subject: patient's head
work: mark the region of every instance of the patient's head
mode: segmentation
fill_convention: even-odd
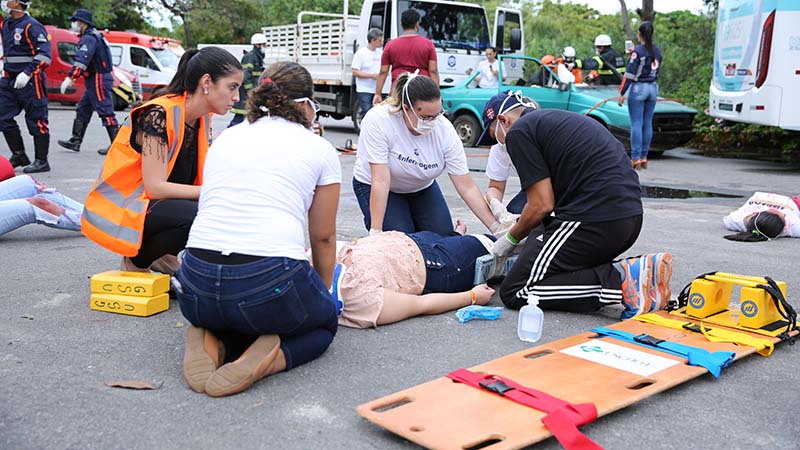
[[[778,237],[785,227],[785,222],[782,214],[774,210],[770,210],[757,213],[746,220],[745,226],[747,231],[751,231],[768,239],[773,239]]]

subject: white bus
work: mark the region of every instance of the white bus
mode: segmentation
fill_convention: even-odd
[[[792,130],[800,130],[800,0],[719,0],[713,73],[710,89],[710,116],[731,121],[774,126]]]

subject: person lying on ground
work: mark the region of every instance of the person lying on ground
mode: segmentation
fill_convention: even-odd
[[[726,229],[739,232],[725,237],[726,239],[735,241],[754,242],[764,241],[781,237],[800,237],[800,195],[793,198],[773,193],[756,192],[739,208],[722,219]]]
[[[339,325],[357,328],[368,328],[400,321],[415,316],[429,314],[438,314],[473,304],[486,305],[490,300],[495,290],[484,284],[473,287],[476,259],[489,253],[494,240],[492,235],[463,235],[456,232],[446,235],[425,231],[407,234],[400,232],[390,231],[344,243],[338,254],[333,288],[335,301],[340,312]],[[463,232],[467,229],[459,223],[456,230]]]
[[[0,236],[27,225],[37,223],[53,228],[80,232],[81,215],[83,210],[83,205],[59,192],[55,189],[38,182],[31,175],[20,175],[0,182]]]

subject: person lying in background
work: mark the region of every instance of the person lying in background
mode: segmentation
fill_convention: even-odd
[[[83,209],[83,205],[59,192],[55,189],[38,182],[32,176],[26,175],[15,176],[0,182],[0,236],[15,230],[26,225],[37,223],[53,228],[75,231],[81,231],[81,216]]]
[[[792,198],[774,193],[756,192],[739,208],[722,219],[727,230],[739,232],[724,237],[729,240],[747,242],[758,242],[783,237],[800,237],[800,195]]]
[[[424,231],[408,234],[392,231],[362,238],[343,244],[338,254],[333,286],[333,296],[340,314],[338,324],[356,328],[367,328],[396,322],[419,315],[438,314],[473,304],[486,305],[495,292],[485,284],[473,287],[476,259],[489,253],[495,239],[490,235],[461,235],[467,228],[460,224],[452,234],[443,236],[434,232]]]

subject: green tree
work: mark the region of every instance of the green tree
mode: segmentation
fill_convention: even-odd
[[[128,29],[147,30],[153,28],[143,19],[152,9],[146,0],[89,0],[85,1],[71,0],[63,0],[56,2],[33,2],[29,13],[43,24],[66,28],[70,27],[68,18],[77,8],[84,8],[92,11],[94,23],[101,29]]]

